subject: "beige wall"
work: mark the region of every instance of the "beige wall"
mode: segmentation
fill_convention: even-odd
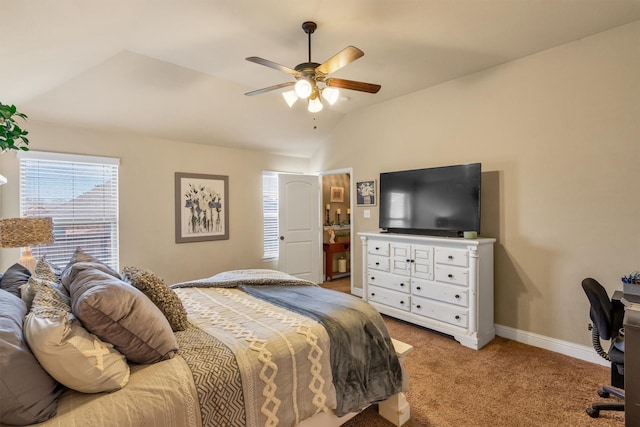
[[[262,263],[262,171],[308,172],[308,160],[243,150],[238,150],[141,137],[118,133],[100,132],[51,126],[29,119],[31,148],[35,150],[94,155],[120,158],[120,266],[133,265],[148,268],[164,278],[169,283],[195,278],[202,278],[224,270],[242,268],[273,268],[274,264]],[[229,192],[230,240],[176,244],[174,228],[174,172],[204,173],[229,176]],[[0,217],[10,217],[19,215],[18,196],[18,161],[14,152],[0,156],[0,173],[8,178],[8,184],[2,186]],[[18,258],[18,250],[1,249],[0,267],[2,272]]]
[[[499,239],[495,248],[495,319],[497,324],[572,342],[589,345],[587,301],[579,283],[589,275],[603,282],[610,292],[621,288],[619,276],[640,268],[640,78],[640,21],[434,87],[347,116],[333,135],[333,140],[312,157],[312,170],[328,170],[353,166],[353,182],[378,178],[379,172],[474,162],[483,163],[482,235]],[[353,207],[355,232],[377,230],[377,207],[371,209],[371,219],[363,219],[363,207]],[[361,247],[356,246],[355,284],[361,284]]]

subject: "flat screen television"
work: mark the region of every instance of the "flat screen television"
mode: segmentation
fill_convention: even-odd
[[[380,173],[380,199],[379,226],[383,231],[400,233],[433,235],[454,237],[461,236],[464,231],[474,231],[480,234],[480,211],[481,163]]]

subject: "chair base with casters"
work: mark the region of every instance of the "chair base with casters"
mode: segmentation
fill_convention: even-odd
[[[593,418],[597,418],[601,410],[624,411],[624,402],[596,402],[586,409],[586,413]],[[613,395],[624,401],[624,392],[616,388],[605,385],[597,391],[598,395],[603,398],[608,398]]]
[[[593,418],[597,418],[602,410],[625,411],[624,397],[624,352],[617,348],[615,343],[618,339],[618,334],[622,326],[622,321],[624,314],[624,306],[618,301],[610,301],[605,289],[594,279],[588,278],[583,280],[582,286],[591,304],[590,316],[593,323],[589,327],[592,333],[592,343],[597,353],[602,357],[611,362],[611,386],[605,385],[597,391],[598,395],[603,398],[608,398],[612,395],[623,401],[615,402],[596,402],[586,409],[586,413]],[[600,342],[601,338],[612,342],[608,352],[604,351]]]

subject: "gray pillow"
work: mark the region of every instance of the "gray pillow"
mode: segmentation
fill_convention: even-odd
[[[146,270],[134,267],[125,267],[122,273],[123,279],[144,293],[160,310],[165,316],[169,322],[173,331],[181,331],[187,329],[189,324],[186,311],[181,301],[176,293],[165,284],[164,280],[153,273]]]
[[[0,422],[15,425],[23,425],[37,423],[44,421],[55,415],[57,407],[57,400],[63,389],[39,364],[23,339],[23,319],[27,311],[25,303],[19,298],[3,290],[0,290],[0,370],[2,377],[0,385]]]
[[[21,296],[20,287],[26,284],[31,275],[30,271],[25,267],[18,263],[16,263],[7,269],[0,281],[0,288],[20,298]]]
[[[121,279],[120,275],[110,267],[101,261],[89,254],[85,252],[80,248],[77,248],[68,263],[63,270],[60,276],[60,280],[64,287],[69,291],[69,285],[74,279],[76,274],[80,271],[87,269],[98,269],[116,278]]]
[[[72,313],[80,319],[85,328],[106,342],[110,343],[132,363],[142,364],[153,363],[173,357],[177,351],[178,345],[170,325],[160,310],[139,290],[99,269],[82,269],[76,273],[69,285]]]

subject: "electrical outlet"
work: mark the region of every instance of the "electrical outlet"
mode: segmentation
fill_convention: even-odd
[[[371,213],[369,209],[365,209],[364,211],[363,209],[363,214],[364,218],[369,218],[371,217]]]

